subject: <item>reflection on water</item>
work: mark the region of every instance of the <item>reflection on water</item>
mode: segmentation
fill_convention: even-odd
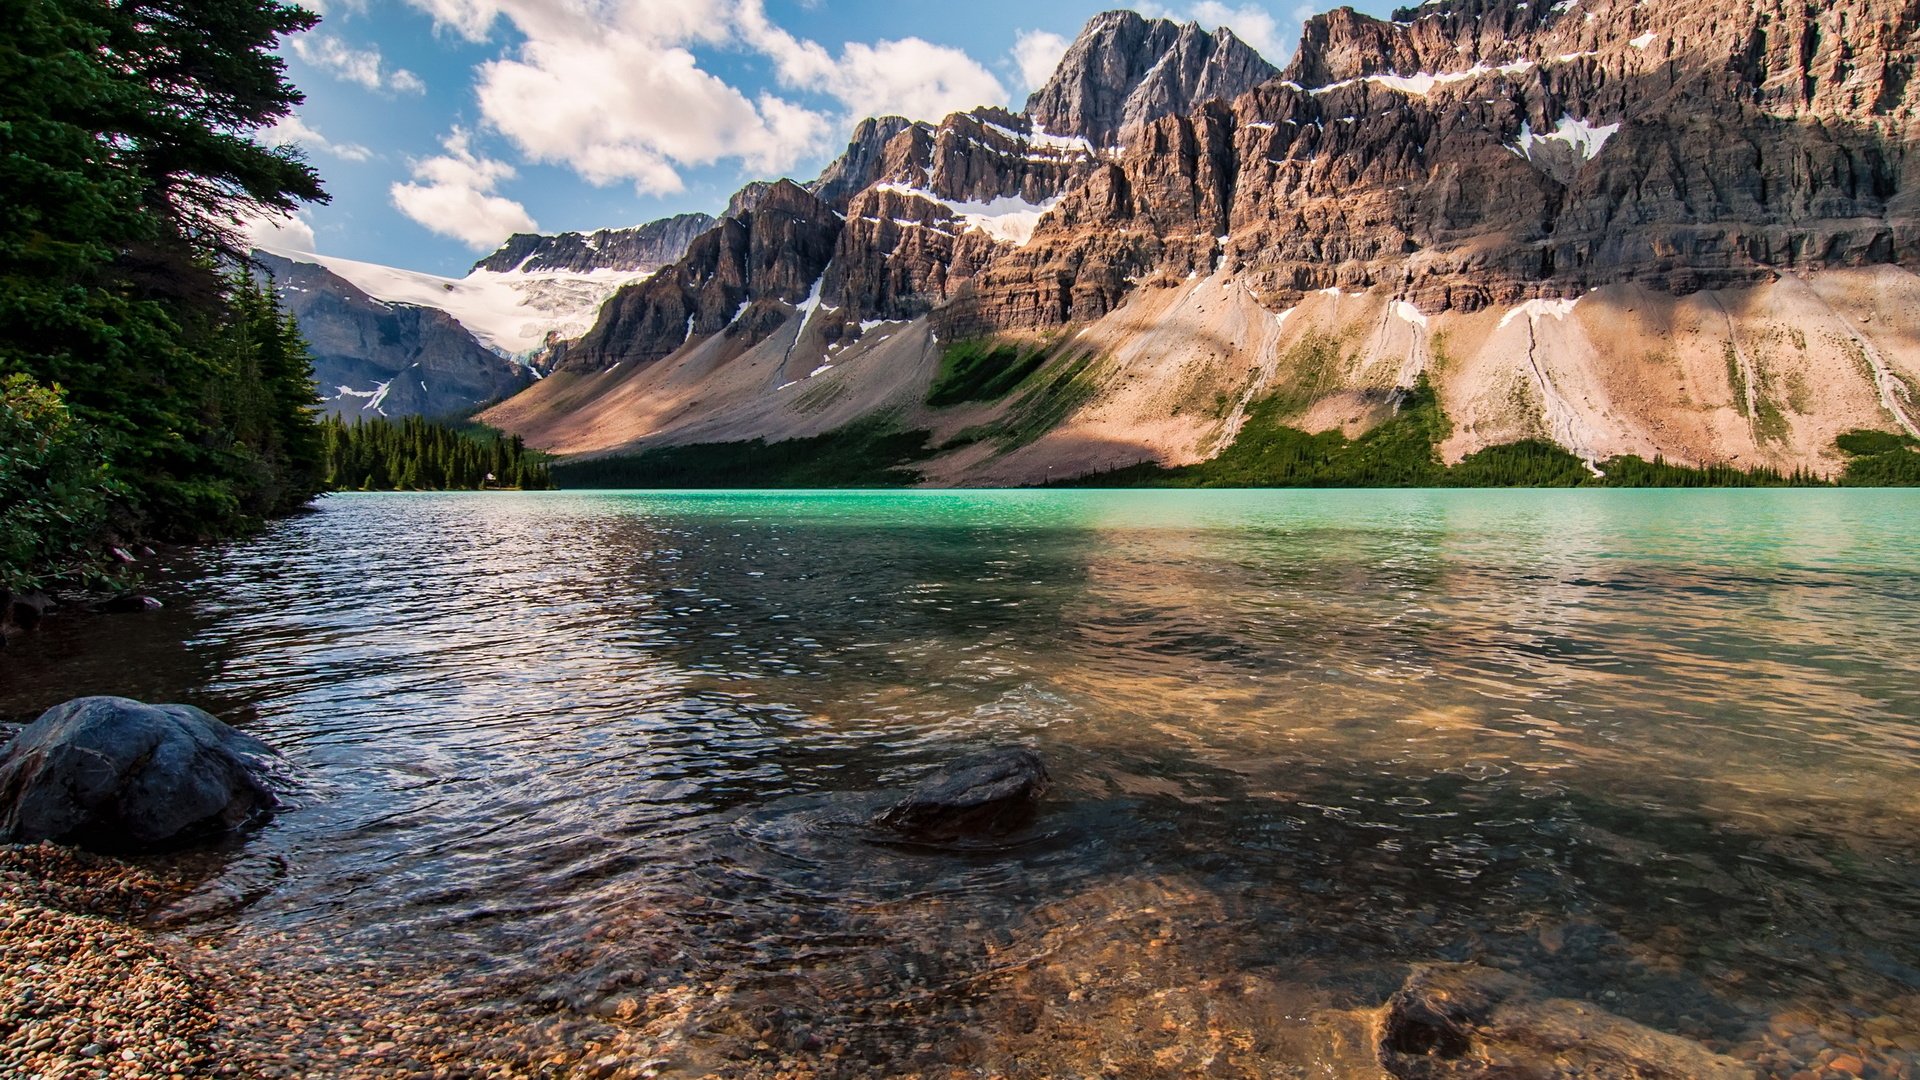
[[[301,1045],[377,1075],[432,1068],[422,1044],[453,1041],[466,1062],[586,1063],[611,1075],[775,1072],[1051,1075],[1369,1075],[1359,1009],[1380,1004],[1416,962],[1474,960],[1786,1074],[1821,1064],[1904,1077],[1920,1048],[1919,690],[1911,666],[1920,631],[1920,497],[1894,492],[1025,493],[352,495],[208,558],[163,613],[60,627],[9,656],[0,714],[27,714],[77,692],[115,692],[208,705],[286,750],[305,777],[301,806],[206,866],[207,883],[172,912],[173,930],[262,996],[347,985],[362,1025],[317,1023]],[[845,821],[941,759],[986,742],[1028,742],[1048,759],[1057,783],[1034,830],[999,851],[945,852],[880,847]]]

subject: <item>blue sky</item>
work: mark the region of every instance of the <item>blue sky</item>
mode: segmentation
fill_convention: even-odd
[[[863,0],[323,0],[321,27],[284,43],[290,77],[308,96],[297,114],[265,137],[302,147],[334,197],[277,232],[278,245],[455,276],[513,231],[553,232],[635,224],[682,211],[716,212],[745,180],[786,175],[809,179],[843,147],[853,123],[863,116],[895,112],[927,120],[976,104],[1020,104],[1088,18],[1114,4],[1065,0],[967,0],[963,3]],[[1277,65],[1290,57],[1302,18],[1325,5],[1251,0],[1176,0],[1139,6],[1144,13],[1231,27]],[[1364,0],[1355,7],[1384,17],[1393,4]]]

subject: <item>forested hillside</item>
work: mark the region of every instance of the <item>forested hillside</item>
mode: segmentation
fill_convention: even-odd
[[[239,226],[244,216],[326,199],[318,178],[293,149],[263,147],[252,135],[290,113],[301,100],[272,51],[280,37],[315,25],[314,13],[268,0],[11,0],[0,10],[0,396],[0,591],[84,581],[106,571],[113,544],[224,534],[304,504],[322,488],[324,466],[307,350],[264,284],[248,272]]]

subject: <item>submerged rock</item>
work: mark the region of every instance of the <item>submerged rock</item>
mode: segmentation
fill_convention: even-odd
[[[971,835],[1003,835],[1030,821],[1040,798],[1050,786],[1050,776],[1038,755],[1025,748],[1007,746],[964,757],[944,766],[923,780],[904,798],[876,816],[873,823],[920,839],[945,840]]]
[[[163,603],[156,598],[143,594],[134,593],[115,596],[99,603],[95,609],[104,614],[139,613],[163,609]]]
[[[53,606],[52,598],[40,590],[16,593],[0,590],[0,635],[9,630],[25,631],[33,629]]]
[[[230,832],[264,819],[278,805],[266,782],[276,753],[264,743],[236,731],[202,710],[186,705],[150,705],[119,697],[86,697],[56,705],[18,735],[0,754],[0,842],[29,843],[45,840],[104,851],[162,848]]]
[[[1471,965],[1437,965],[1417,970],[1383,1008],[1377,1052],[1387,1074],[1405,1080],[1436,1078],[1523,1078],[1527,1080],[1725,1080],[1753,1077],[1752,1070],[1737,1060],[1717,1054],[1692,1040],[1654,1030],[1584,1002],[1540,996],[1528,982],[1511,974]]]

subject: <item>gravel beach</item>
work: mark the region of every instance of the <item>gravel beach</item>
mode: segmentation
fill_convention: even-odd
[[[170,891],[165,883],[127,864],[44,844],[0,847],[0,1075],[27,1077],[190,1077],[220,1073],[206,1040],[215,1016],[209,995],[181,965],[134,923]]]

